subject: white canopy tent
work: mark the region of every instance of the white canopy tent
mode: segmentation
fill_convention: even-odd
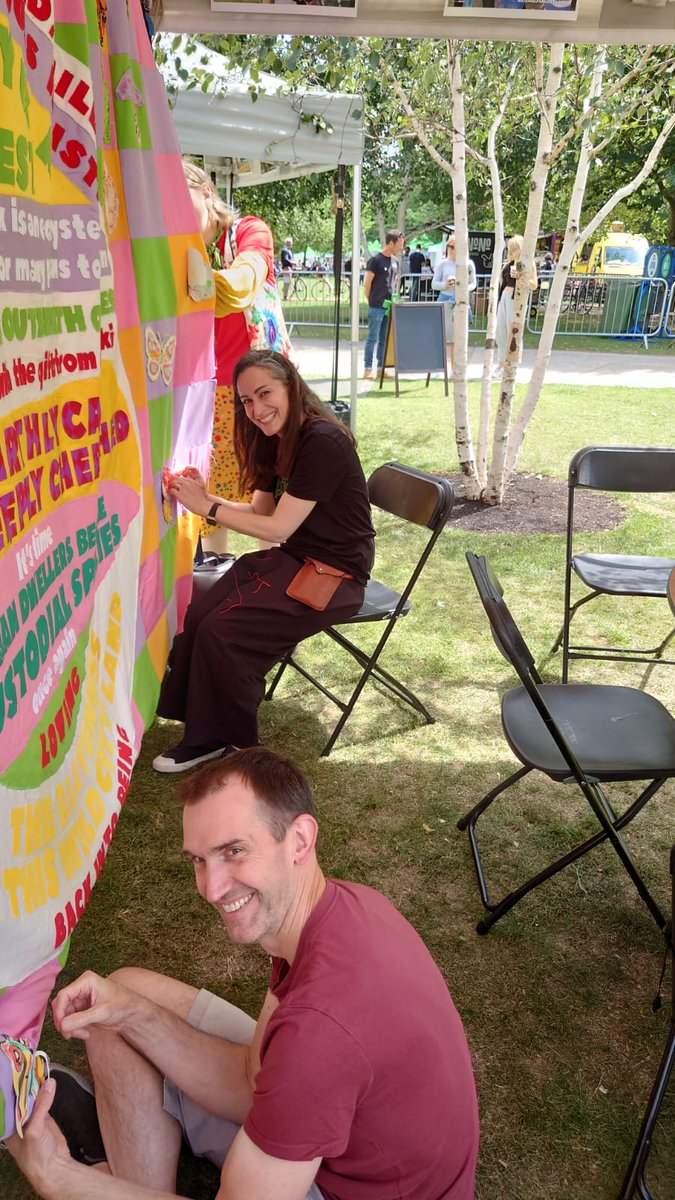
[[[275,77],[263,73],[255,83],[241,72],[229,71],[223,56],[185,36],[174,48],[174,39],[163,33],[159,42],[167,54],[167,62],[160,67],[173,101],[173,116],[182,152],[203,157],[205,170],[214,175],[218,186],[229,194],[235,188],[264,184],[330,170],[342,164],[352,167],[353,216],[352,261],[358,263],[360,248],[361,166],[364,150],[364,102],[361,96],[316,91],[293,91]],[[352,289],[351,305],[351,378],[352,424],[355,425],[358,372],[359,313],[358,287]],[[193,88],[186,86],[196,67],[204,73]],[[181,79],[175,68],[177,58],[188,73],[188,81]],[[205,92],[200,84],[207,74],[213,77]],[[254,86],[258,95],[254,100],[250,87]]]
[[[317,91],[292,91],[282,81],[264,72],[255,83],[243,73],[229,70],[223,56],[184,35],[174,50],[173,39],[164,33],[159,40],[169,59],[161,69],[173,98],[173,116],[182,150],[186,153],[204,155],[231,178],[233,187],[251,186],[333,169],[339,164],[358,165],[362,163],[364,146],[364,103],[362,97]],[[192,89],[176,73],[174,64],[177,57],[190,75],[196,67],[214,79],[203,92],[200,78]],[[252,86],[257,91],[255,100],[251,92]]]

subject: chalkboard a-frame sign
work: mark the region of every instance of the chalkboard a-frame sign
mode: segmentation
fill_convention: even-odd
[[[448,393],[448,380],[444,304],[436,302],[393,303],[391,310],[387,333],[385,360],[380,376],[380,388],[383,381],[384,367],[394,366],[396,395],[399,396],[399,374],[427,372],[426,386],[429,386],[431,372],[443,372],[446,397]]]

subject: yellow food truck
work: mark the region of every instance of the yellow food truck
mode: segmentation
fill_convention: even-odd
[[[644,236],[627,233],[622,222],[613,222],[608,235],[593,244],[589,251],[588,245],[584,246],[575,257],[572,264],[572,272],[578,274],[595,274],[619,277],[638,277],[643,275],[644,263],[649,244]]]

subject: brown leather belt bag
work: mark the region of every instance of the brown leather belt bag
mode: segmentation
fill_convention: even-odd
[[[342,580],[355,578],[349,573],[338,569],[312,558],[307,558],[286,589],[286,595],[318,611],[324,611],[337,590]]]

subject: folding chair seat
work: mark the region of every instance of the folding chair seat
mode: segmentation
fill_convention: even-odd
[[[576,553],[574,547],[575,495],[578,488],[602,491],[657,493],[675,492],[675,449],[662,448],[586,447],[575,454],[569,466],[565,593],[563,627],[552,650],[563,648],[562,682],[567,683],[570,660],[594,658],[633,662],[674,662],[661,657],[675,631],[671,631],[657,647],[648,648],[571,644],[570,626],[576,610],[601,595],[656,597],[666,597],[669,574],[675,566],[675,558],[634,555]],[[572,604],[572,575],[577,577],[589,590]]]
[[[544,684],[535,667],[534,660],[504,600],[501,587],[485,558],[468,553],[467,559],[498,648],[515,669],[521,683],[502,698],[502,724],[507,743],[523,766],[489,793],[458,822],[458,828],[468,832],[483,905],[489,914],[478,923],[478,933],[485,933],[526,894],[604,841],[608,839],[661,931],[667,936],[668,922],[639,873],[621,833],[669,778],[675,777],[675,720],[658,700],[639,689],[589,684]],[[536,769],[558,784],[577,784],[598,821],[600,830],[495,903],[490,898],[476,833],[477,822],[498,796]],[[603,784],[640,780],[648,784],[619,816],[608,799]]]
[[[454,500],[453,487],[447,480],[395,462],[391,462],[378,467],[368,480],[369,497],[372,507],[429,530],[430,534],[403,590],[399,592],[374,579],[369,580],[361,610],[340,628],[366,623],[384,623],[384,629],[372,652],[366,652],[336,627],[332,627],[324,632],[355,659],[363,670],[348,700],[343,701],[301,665],[295,656],[297,648],[288,654],[281,663],[267,691],[266,698],[271,699],[287,666],[292,666],[340,709],[342,714],[321,753],[324,757],[330,753],[369,678],[377,682],[424,717],[427,723],[433,723],[434,719],[420,699],[400,681],[379,665],[379,659],[399,618],[407,616],[412,609],[411,594],[450,515]]]
[[[644,1115],[631,1161],[618,1200],[655,1200],[645,1177],[653,1137],[675,1064],[675,844],[670,851],[670,866],[672,889],[670,937],[671,976],[671,1022],[669,1034]]]

